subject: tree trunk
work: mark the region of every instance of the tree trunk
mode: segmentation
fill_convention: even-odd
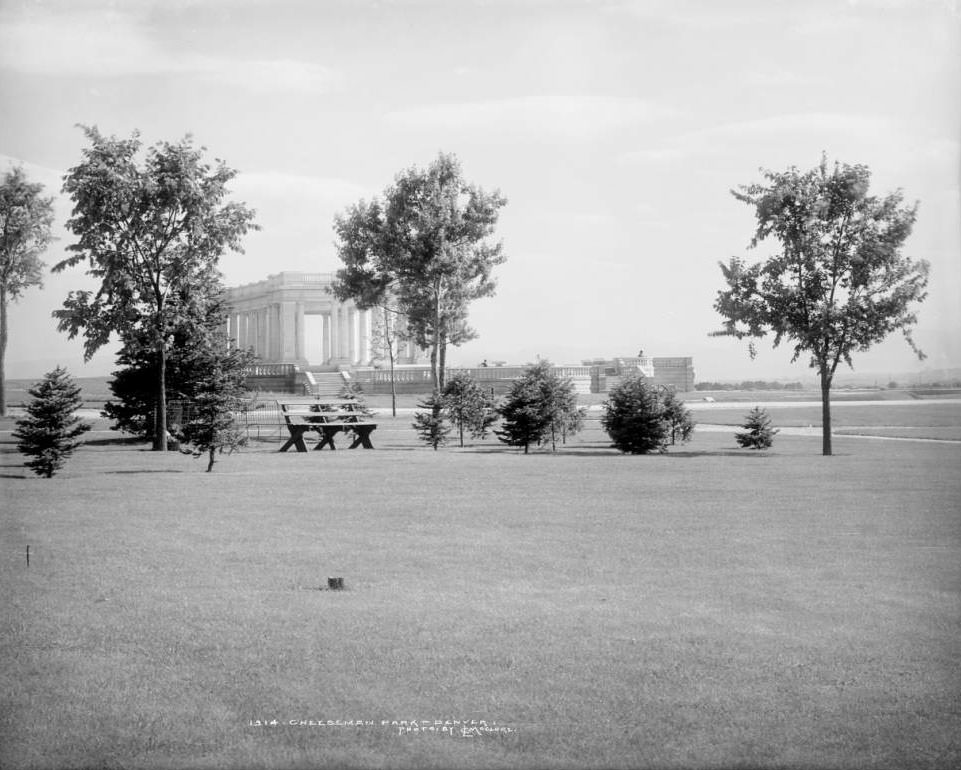
[[[831,417],[830,410],[830,398],[831,378],[827,371],[827,364],[822,364],[820,368],[821,402],[822,400],[822,455],[828,456],[832,454]]]
[[[438,392],[442,390],[442,385],[440,381],[439,358],[442,337],[440,326],[441,319],[440,298],[440,285],[439,281],[435,281],[434,290],[434,304],[433,335],[431,355],[431,364],[434,390]]]
[[[390,323],[389,312],[386,306],[384,308],[384,329],[386,345],[389,357],[390,375],[390,386],[392,413],[393,418],[397,416],[396,407],[395,363],[395,351],[394,347],[396,340],[395,336],[390,332]]]
[[[167,423],[165,378],[166,374],[166,355],[162,339],[158,347],[158,373],[156,397],[156,409],[155,432],[153,446],[154,451],[167,451]]]
[[[209,451],[209,460],[206,472],[211,472],[215,463],[215,448],[210,446]]]
[[[446,385],[446,349],[447,345],[446,338],[442,338],[440,344],[438,371],[439,388],[442,393]]]
[[[6,287],[0,287],[0,416],[6,416],[5,366],[4,362],[8,339],[7,318],[7,298]]]

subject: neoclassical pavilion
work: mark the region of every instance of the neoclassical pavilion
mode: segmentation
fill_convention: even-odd
[[[331,273],[281,272],[258,282],[227,289],[227,299],[229,306],[229,335],[240,348],[251,348],[263,362],[328,367],[370,365],[371,359],[372,311],[359,309],[352,301],[341,302],[328,290],[335,276]],[[305,316],[322,316],[322,324],[313,327],[321,330],[322,361],[308,361]],[[412,363],[418,359],[414,343],[406,343],[400,353],[401,362]]]

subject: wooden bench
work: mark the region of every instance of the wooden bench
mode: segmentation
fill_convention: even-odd
[[[373,449],[370,435],[377,426],[376,422],[371,421],[361,410],[361,404],[354,399],[329,399],[304,402],[277,402],[291,436],[279,451],[285,452],[293,445],[299,453],[308,451],[305,435],[309,432],[319,433],[320,439],[314,448],[315,451],[328,447],[332,450],[336,449],[334,438],[338,432],[353,433],[354,438],[348,449],[362,448]]]

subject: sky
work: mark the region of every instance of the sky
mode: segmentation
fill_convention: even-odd
[[[456,154],[468,180],[508,198],[496,231],[508,260],[496,270],[497,295],[473,303],[469,320],[480,336],[449,354],[450,364],[472,366],[484,359],[523,363],[542,357],[562,365],[617,355],[692,356],[699,381],[814,377],[805,360],[791,365],[791,346],[760,341],[758,358],[750,360],[746,342],[708,336],[722,321],[712,307],[723,280],[717,263],[736,255],[760,261],[776,246],[749,247],[755,224],[753,210],[730,195],[731,189],[761,180],[761,169],[816,168],[821,158],[871,167],[873,194],[901,190],[921,207],[904,254],[931,262],[931,283],[913,336],[928,357],[920,363],[899,333],[854,359],[856,371],[886,377],[896,372],[961,367],[961,9],[957,0],[689,0],[330,0],[0,0],[0,172],[18,164],[56,198],[58,240],[44,258],[54,265],[74,238],[63,228],[72,205],[60,192],[64,173],[79,162],[86,141],[78,125],[96,125],[102,133],[126,138],[138,130],[146,146],[188,135],[238,172],[231,196],[255,209],[261,230],[246,237],[244,254],[228,253],[219,264],[228,286],[254,282],[281,271],[331,272],[339,268],[332,220],[354,202],[381,194],[404,169],[428,166],[442,151]],[[103,376],[115,369],[112,345],[84,363],[81,339],[68,340],[50,316],[72,290],[97,286],[79,267],[52,275],[9,308],[8,378],[35,378],[59,364],[76,376]]]

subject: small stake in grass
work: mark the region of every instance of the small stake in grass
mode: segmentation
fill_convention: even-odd
[[[329,590],[344,590],[344,577],[328,577],[327,581]]]
[[[28,544],[26,547],[26,566],[29,567],[30,563],[30,547]]]

